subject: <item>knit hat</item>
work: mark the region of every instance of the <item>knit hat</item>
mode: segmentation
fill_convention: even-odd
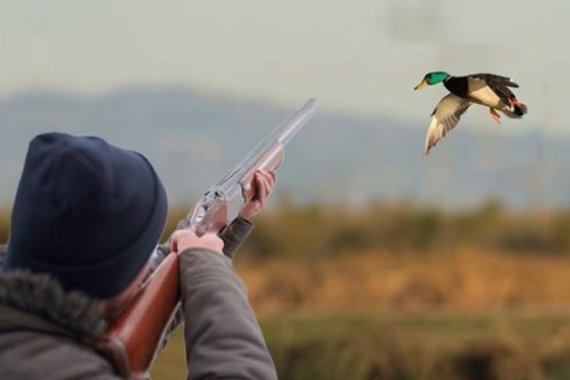
[[[167,197],[164,187],[151,165],[141,154],[116,147],[97,137],[77,137],[61,133],[47,133],[35,137],[30,143],[13,206],[10,238],[8,243],[5,270],[17,269],[50,274],[57,278],[66,290],[77,290],[95,298],[104,299],[117,295],[131,283],[143,267],[158,242],[164,227],[167,211]]]

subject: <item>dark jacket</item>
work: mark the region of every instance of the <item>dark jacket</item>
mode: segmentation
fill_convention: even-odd
[[[15,379],[20,380],[32,379],[57,380],[77,379],[104,380],[119,379],[109,362],[92,348],[92,343],[105,327],[106,323],[96,309],[95,301],[81,294],[64,292],[58,282],[48,276],[15,271],[0,273],[0,379],[5,380]],[[186,356],[189,370],[187,379],[277,379],[275,368],[254,315],[247,300],[246,290],[234,270],[230,259],[217,253],[201,249],[191,249],[181,253],[180,259],[181,289],[184,319],[191,322],[185,324]]]

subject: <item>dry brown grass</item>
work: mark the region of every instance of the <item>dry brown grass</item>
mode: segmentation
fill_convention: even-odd
[[[442,310],[478,311],[529,308],[565,308],[570,306],[570,257],[560,256],[527,255],[493,252],[479,252],[468,249],[463,249],[441,254],[436,254],[372,252],[338,256],[324,260],[291,258],[284,259],[274,258],[267,262],[237,260],[237,267],[248,287],[251,300],[258,312],[270,314],[298,309],[306,309],[326,311],[349,311],[390,309],[415,312]]]

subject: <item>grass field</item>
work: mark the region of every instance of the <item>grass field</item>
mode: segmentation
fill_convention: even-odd
[[[263,314],[282,313],[301,310],[333,312],[360,312],[391,310],[410,312],[453,311],[481,311],[554,308],[570,306],[570,267],[570,256],[549,255],[531,255],[467,249],[454,249],[444,253],[406,252],[357,252],[325,259],[315,257],[274,259],[263,262],[258,261],[250,262],[238,258],[236,266],[248,287],[250,298],[257,311]]]
[[[365,210],[284,205],[256,219],[256,230],[236,258],[235,266],[248,288],[250,300],[258,316],[282,380],[353,379],[362,380],[570,380],[570,211],[564,210],[542,214],[524,214],[504,211],[498,204],[491,202],[478,210],[451,213],[436,209],[419,209],[405,205],[373,204]],[[154,369],[155,380],[183,379],[186,371],[181,336],[178,330]],[[0,209],[0,239],[8,238],[8,208]],[[186,210],[180,209],[170,215],[167,235]]]
[[[417,315],[389,313],[385,314],[321,314],[274,316],[260,320],[271,351],[282,379],[302,380],[339,379],[423,379],[427,380],[468,379],[540,379],[561,380],[570,378],[570,315],[565,313],[539,314],[530,313],[514,314],[460,314],[440,313]],[[164,380],[184,378],[185,370],[183,345],[179,329],[155,367],[154,378]]]
[[[563,256],[526,255],[459,249],[443,254],[373,252],[341,255],[325,261],[312,258],[293,258],[249,261],[245,259],[237,260],[237,269],[248,286],[250,299],[259,316],[269,346],[282,379],[304,380],[339,379],[372,380],[457,380],[462,379],[495,380],[555,380],[570,379],[570,301],[570,258]],[[154,374],[156,379],[181,379],[185,374],[184,354],[179,331],[157,364]]]

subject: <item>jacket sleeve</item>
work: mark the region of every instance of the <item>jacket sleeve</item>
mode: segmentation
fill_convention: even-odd
[[[226,228],[220,236],[224,243],[224,248],[223,250],[225,255],[230,258],[234,257],[238,249],[240,248],[251,233],[253,229],[253,224],[246,219],[238,217]]]
[[[230,259],[224,255],[203,249],[188,249],[180,254],[180,270],[181,294],[185,324],[186,357],[188,368],[187,380],[210,379],[258,379],[269,380],[278,379],[275,367],[254,314],[247,300],[246,289],[233,269]]]
[[[224,254],[230,258],[233,258],[236,252],[245,241],[253,229],[253,224],[244,218],[239,217],[229,226],[220,237],[221,237],[224,242]],[[150,271],[153,272],[166,257],[170,252],[170,243],[168,242],[158,245],[149,260]],[[160,345],[162,350],[166,345],[172,332],[184,321],[184,315],[183,310],[179,309],[167,329],[163,340]],[[0,266],[1,268],[2,258],[0,254]]]

